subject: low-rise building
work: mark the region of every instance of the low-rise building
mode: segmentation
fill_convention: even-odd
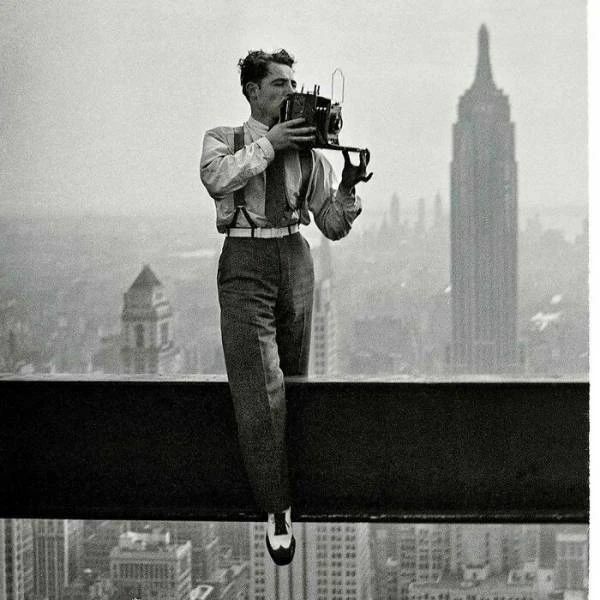
[[[151,533],[126,532],[119,537],[119,545],[112,550],[110,556],[110,572],[111,580],[116,589],[116,600],[129,600],[136,598],[147,600],[189,600],[191,592],[191,545],[190,541],[180,545],[171,543],[169,531],[155,530]]]
[[[424,583],[411,583],[409,587],[408,600],[439,600],[489,600],[495,598],[502,598],[514,600],[540,600],[537,589],[537,575],[535,571],[513,570],[506,575],[490,575],[488,563],[464,565],[462,576],[450,575],[443,575],[436,582]]]

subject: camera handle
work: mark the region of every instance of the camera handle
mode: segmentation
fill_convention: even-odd
[[[326,144],[314,146],[315,148],[329,150],[333,150],[353,152],[360,153],[366,150],[356,147],[345,146],[333,144]]]
[[[345,78],[343,73],[340,68],[336,68],[332,73],[331,78],[331,96],[332,104],[334,101],[334,80],[336,73],[339,73],[341,79],[342,85],[342,96],[341,101],[338,102],[341,104],[344,102],[345,82]]]

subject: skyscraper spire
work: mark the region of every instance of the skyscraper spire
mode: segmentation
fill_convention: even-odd
[[[489,36],[487,28],[483,23],[479,30],[478,53],[478,59],[475,80],[472,87],[481,88],[496,88],[493,79],[489,51]]]
[[[458,119],[453,128],[453,152],[450,187],[452,327],[452,363],[455,373],[517,373],[522,367],[517,353],[518,293],[518,257],[517,167],[514,150],[514,124],[510,119],[509,99],[494,83],[491,72],[487,28],[483,24],[479,31],[479,51],[476,77],[472,85],[459,99]]]

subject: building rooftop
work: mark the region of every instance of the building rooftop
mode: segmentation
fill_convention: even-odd
[[[157,529],[152,532],[137,532],[129,531],[120,535],[118,546],[111,551],[111,556],[116,556],[125,553],[164,553],[175,554],[180,545],[172,543],[169,531],[165,531]]]
[[[510,582],[512,577],[505,575],[491,576],[483,580],[472,581],[466,580],[459,576],[449,575],[443,575],[438,581],[429,583],[411,583],[410,590],[429,589],[452,589],[456,590],[475,589],[479,592],[492,591],[499,588],[514,590],[523,589],[530,589],[535,585],[536,577],[528,580],[522,579]]]
[[[130,289],[135,288],[146,288],[146,289],[155,287],[163,285],[153,272],[148,264],[146,264],[133,283]]]
[[[558,533],[556,539],[557,542],[586,543],[588,540],[588,536],[584,533]]]

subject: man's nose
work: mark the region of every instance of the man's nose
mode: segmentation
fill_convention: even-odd
[[[293,93],[294,89],[291,82],[288,81],[285,87],[285,93],[286,95],[292,93]]]

